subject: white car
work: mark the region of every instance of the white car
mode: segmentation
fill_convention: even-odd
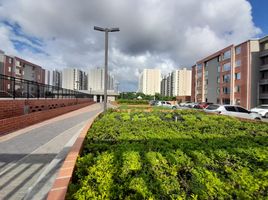
[[[268,105],[267,104],[265,105],[261,105],[250,110],[253,112],[257,112],[258,113],[263,117],[268,118]]]
[[[173,109],[177,109],[178,106],[176,105],[172,105],[170,102],[166,101],[159,101],[159,103],[158,101],[156,105],[159,106],[161,106]]]
[[[242,118],[248,119],[261,120],[261,115],[257,113],[249,111],[242,107],[234,105],[221,105],[211,104],[213,105],[209,105],[204,111],[210,113],[216,113],[220,114],[225,115]]]

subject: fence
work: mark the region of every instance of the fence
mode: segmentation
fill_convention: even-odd
[[[33,98],[90,98],[94,97],[92,95],[68,89],[60,88],[62,87],[53,86],[36,82],[18,78],[13,77],[0,74],[0,98],[28,98],[26,99]]]

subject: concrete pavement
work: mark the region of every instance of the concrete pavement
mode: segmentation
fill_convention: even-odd
[[[97,113],[102,111],[102,104],[95,104],[72,112],[32,126],[12,133],[6,136],[0,137],[0,199],[44,199],[47,193],[51,187],[57,172],[69,150],[75,141],[83,127],[89,120],[93,120]]]

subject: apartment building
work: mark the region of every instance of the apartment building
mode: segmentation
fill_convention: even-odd
[[[162,96],[170,96],[174,95],[172,93],[172,84],[173,82],[172,77],[173,77],[171,73],[167,74],[169,75],[163,76],[163,77],[161,81],[161,90],[160,92]]]
[[[191,93],[192,101],[201,102],[209,102],[221,104],[231,104],[240,105],[248,109],[252,108],[259,104],[259,96],[258,92],[260,87],[262,89],[266,87],[259,86],[259,82],[260,72],[259,68],[261,63],[260,54],[260,40],[249,40],[237,45],[231,45],[197,62],[192,68],[192,91]],[[265,56],[262,57],[264,61],[263,66],[265,66]],[[265,89],[261,91],[264,93]],[[263,49],[264,53],[265,49]]]
[[[161,71],[158,69],[144,69],[140,75],[139,80],[139,87],[138,91],[143,93],[147,95],[155,95],[155,93],[160,93],[161,79]]]
[[[62,72],[54,69],[55,70],[45,70],[45,84],[51,85],[57,87],[62,87]]]
[[[258,90],[259,96],[259,104],[268,104],[268,36],[263,38],[260,41],[260,55],[259,53],[260,61],[260,65],[259,69],[260,73],[259,86]]]
[[[166,76],[164,76],[161,82],[161,94],[164,96],[191,96],[191,93],[192,71],[185,68],[177,70],[175,70]]]
[[[87,74],[81,70],[76,68],[64,68],[62,74],[62,87],[67,89],[76,90],[87,90]]]
[[[88,90],[91,91],[99,91],[104,90],[104,68],[93,68],[95,69],[90,69],[88,72]],[[114,77],[110,74],[108,72],[108,84],[107,89],[110,90],[114,90]]]
[[[191,74],[192,74],[191,70],[188,70],[185,68],[182,69],[173,71],[172,74],[172,96],[190,96],[191,94]]]

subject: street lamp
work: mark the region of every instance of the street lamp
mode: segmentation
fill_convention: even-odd
[[[107,109],[107,95],[108,79],[108,32],[116,32],[120,31],[119,28],[103,28],[95,26],[94,25],[94,30],[99,31],[105,32],[105,63],[104,76],[105,74],[104,81],[104,113]]]

